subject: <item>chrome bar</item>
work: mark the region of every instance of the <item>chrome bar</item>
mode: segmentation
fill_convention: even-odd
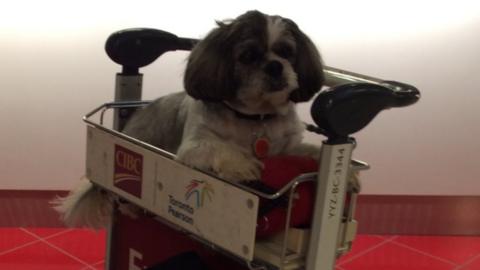
[[[366,170],[370,169],[370,165],[368,163],[361,161],[353,159],[351,161],[351,169],[353,172],[358,171]]]
[[[388,88],[394,91],[406,92],[410,92],[414,91],[419,92],[415,88],[409,85],[402,83],[398,83],[369,76],[340,69],[327,66],[324,67],[325,80],[325,84],[331,87],[343,84],[352,83],[368,83],[380,85]]]
[[[327,86],[335,86],[340,84],[349,83],[364,83],[383,84],[384,80],[364,75],[352,72],[331,67],[325,65],[324,69],[325,77]]]
[[[280,269],[280,270],[284,270],[284,265],[287,263],[286,258],[288,242],[290,224],[291,220],[291,216],[293,207],[293,203],[295,191],[300,182],[295,182],[292,186],[290,190],[289,201],[287,210],[287,214],[285,222],[284,237],[282,245],[281,261],[282,263]]]
[[[122,101],[141,100],[142,92],[143,74],[139,73],[130,75],[120,73],[116,75],[115,84],[115,93],[114,97],[115,101]],[[120,109],[116,109],[114,113],[113,122],[113,126],[115,130],[121,130],[124,126],[128,120],[130,114],[123,115]]]
[[[97,107],[83,117],[84,122],[94,127],[104,131],[112,135],[123,139],[161,155],[167,158],[175,159],[176,155],[132,137],[129,136],[121,132],[111,129],[93,121],[90,118],[100,111],[113,108],[136,107],[147,105],[152,101],[130,101],[128,102],[113,102],[105,103]],[[274,193],[265,193],[240,184],[222,179],[220,179],[226,182],[237,187],[252,193],[260,197],[271,200],[276,199],[285,194],[297,182],[311,181],[317,178],[318,172],[313,172],[311,173],[304,173],[291,180],[290,182]],[[352,166],[353,170],[364,170],[369,168],[369,164],[356,160],[352,160]],[[202,172],[214,177],[218,178],[218,177],[209,172],[203,171]]]

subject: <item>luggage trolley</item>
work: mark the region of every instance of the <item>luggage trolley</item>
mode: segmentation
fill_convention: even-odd
[[[301,174],[279,190],[265,190],[226,181],[176,162],[173,154],[121,133],[124,124],[135,109],[149,103],[141,100],[142,75],[138,69],[153,62],[165,52],[179,50],[190,50],[198,40],[178,37],[162,30],[140,28],[123,30],[112,34],[106,42],[106,51],[111,59],[122,66],[122,72],[116,75],[115,101],[103,104],[86,115],[83,120],[87,123],[87,147],[86,176],[94,184],[115,197],[117,206],[126,203],[135,205],[144,210],[135,218],[123,214],[115,207],[113,221],[109,228],[106,269],[113,270],[166,269],[280,269],[332,270],[338,257],[350,250],[356,233],[357,223],[354,219],[357,190],[348,184],[348,179],[358,172],[369,168],[366,163],[352,159],[352,152],[355,147],[355,140],[350,135],[365,127],[381,110],[411,105],[420,98],[420,93],[415,87],[402,83],[377,79],[329,67],[325,67],[327,90],[321,91],[314,100],[311,110],[312,118],[317,125],[308,125],[308,130],[325,135],[327,139],[322,142],[321,164],[319,171]],[[307,228],[296,228],[290,224],[295,211],[294,201],[300,187],[309,183],[313,191],[311,225]],[[256,237],[259,224],[269,220],[264,208],[269,202],[282,207],[281,223],[284,228],[274,236]],[[109,126],[104,119],[106,112],[112,112],[113,124]]]

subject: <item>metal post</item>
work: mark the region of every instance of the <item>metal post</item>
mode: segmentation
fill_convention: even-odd
[[[130,101],[136,101],[141,100],[143,75],[137,72],[136,74],[129,75],[131,74],[118,73],[116,76],[115,95],[114,100],[115,102]],[[115,109],[114,122],[113,128],[116,130],[122,130],[127,121],[131,115],[135,110],[132,108],[124,108],[120,109]]]
[[[128,72],[117,73],[115,83],[115,93],[114,100],[115,102],[128,101],[134,101],[141,100],[143,75],[137,71],[132,72]],[[114,243],[115,223],[116,216],[120,214],[117,208],[117,202],[114,202],[114,209],[112,214],[111,221],[107,228],[108,239],[107,246],[105,269],[110,270],[114,270],[111,260],[112,258],[112,252]],[[113,119],[113,129],[119,131],[123,129],[127,121],[134,111],[134,108],[121,108],[119,109],[115,109]],[[124,66],[124,72],[126,69]]]
[[[331,144],[325,141],[322,147],[322,156],[316,189],[315,210],[312,223],[312,229],[307,257],[307,265],[306,270],[334,270],[335,264],[339,234],[345,200],[349,166],[354,143]]]

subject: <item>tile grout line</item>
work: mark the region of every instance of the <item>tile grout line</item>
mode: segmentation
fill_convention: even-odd
[[[354,255],[348,259],[345,260],[338,264],[340,267],[345,264],[350,262],[368,253],[378,248],[379,247],[384,245],[394,240],[399,236],[392,236],[373,246],[360,252],[355,255]]]
[[[35,239],[31,241],[16,247],[0,252],[0,256],[13,252],[22,248],[27,247],[34,244],[41,242],[41,237],[40,237],[37,235],[32,235],[32,232],[25,231],[27,230],[23,228],[17,228],[20,230],[29,235],[34,237]],[[49,239],[49,238],[64,234],[65,233],[70,231],[74,229],[66,229],[66,230],[56,233],[42,239]]]
[[[40,242],[39,236],[35,235],[34,234],[33,236],[35,239],[31,241],[7,250],[0,252],[0,256],[7,254],[20,249],[37,243]],[[57,236],[70,231],[74,229],[67,229],[62,231],[51,235],[45,238],[46,239],[48,239],[52,237]],[[23,228],[18,228],[18,229],[31,236],[33,235],[31,233],[32,232],[28,232]]]
[[[89,266],[91,267],[95,267],[96,265],[100,265],[100,264],[105,262],[105,261],[103,258],[102,260],[94,263]],[[80,270],[83,270],[90,269],[87,267],[85,267]]]
[[[479,253],[463,263],[459,265],[455,268],[451,270],[459,270],[465,267],[466,266],[467,266],[474,261],[479,258],[480,258],[480,253]]]
[[[86,269],[91,269],[96,270],[87,263],[73,255],[62,249],[50,243],[42,238],[27,230],[23,228],[20,228],[20,230],[22,230],[27,233],[37,238],[38,238],[39,241],[42,242],[47,245],[65,255],[83,264],[88,268]]]
[[[29,242],[16,247],[12,248],[11,249],[0,252],[0,256],[2,256],[4,255],[20,249],[34,244],[40,242],[40,240],[38,239],[36,239]]]
[[[50,235],[46,237],[42,237],[38,235],[33,232],[30,231],[26,228],[22,227],[18,228],[32,235],[34,235],[37,239],[41,239],[46,240],[63,234],[67,233],[71,231],[73,231],[73,229],[66,229],[60,232],[55,233]]]
[[[368,235],[370,236],[378,239],[385,240],[386,240],[392,237],[396,237],[394,236],[378,235]]]
[[[424,251],[411,247],[405,244],[393,241],[392,244],[402,247],[426,256],[439,260],[446,263],[450,264],[454,266],[458,266],[458,264],[454,262],[447,259],[436,256]]]

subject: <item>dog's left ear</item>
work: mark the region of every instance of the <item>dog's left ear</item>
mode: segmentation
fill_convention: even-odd
[[[324,76],[322,60],[320,55],[317,49],[313,43],[299,28],[293,21],[287,20],[287,24],[289,25],[291,32],[295,39],[297,44],[297,56],[296,61],[294,64],[294,68],[297,73],[299,88],[293,91],[290,95],[290,100],[297,103],[300,102],[304,102],[309,100],[322,88],[324,81]]]

